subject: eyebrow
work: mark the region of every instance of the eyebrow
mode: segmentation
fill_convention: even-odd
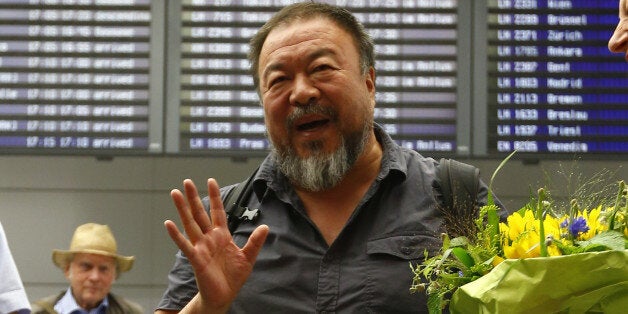
[[[305,59],[309,61],[314,60],[320,57],[328,55],[336,55],[335,50],[329,48],[323,47],[315,50],[305,56]],[[285,64],[284,62],[275,62],[267,66],[264,70],[261,77],[265,79],[269,74],[269,73],[277,70],[281,70]]]

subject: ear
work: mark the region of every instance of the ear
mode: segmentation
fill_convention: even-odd
[[[366,87],[369,92],[373,106],[374,108],[375,102],[375,71],[374,67],[369,67],[369,68],[368,72],[364,76]]]
[[[365,76],[365,82],[368,90],[373,93],[375,92],[375,71],[374,67],[369,67],[369,69]]]
[[[64,273],[65,277],[69,280],[71,279],[71,273],[70,268],[71,262],[70,262],[66,263],[66,264],[64,268]]]

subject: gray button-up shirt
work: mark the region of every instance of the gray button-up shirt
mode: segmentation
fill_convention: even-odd
[[[232,305],[232,313],[427,313],[426,294],[411,294],[409,290],[413,276],[409,264],[420,263],[426,249],[433,253],[441,248],[440,234],[444,231],[442,224],[442,213],[435,200],[433,188],[437,162],[418,153],[398,146],[380,127],[376,127],[376,134],[384,152],[379,174],[334,242],[328,245],[314,223],[309,219],[299,198],[287,180],[278,170],[270,156],[262,163],[253,184],[254,195],[248,203],[249,208],[260,208],[260,215],[254,223],[244,221],[233,233],[234,240],[241,248],[257,225],[266,224],[270,229],[268,237],[257,259],[253,271]],[[178,253],[176,263],[169,276],[170,284],[158,309],[180,309],[196,292],[194,275],[185,257]],[[483,183],[478,197],[483,205],[487,188]]]

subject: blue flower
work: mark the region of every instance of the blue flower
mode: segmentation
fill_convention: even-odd
[[[585,233],[589,231],[589,227],[585,218],[581,216],[574,219],[572,224],[568,228],[570,233],[573,237],[577,237],[580,233]]]
[[[560,224],[560,228],[567,228],[567,227],[569,223],[569,219],[567,218],[563,220]]]

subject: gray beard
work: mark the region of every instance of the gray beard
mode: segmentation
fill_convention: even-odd
[[[314,153],[310,156],[302,159],[291,146],[284,146],[280,149],[273,145],[271,149],[276,162],[280,171],[294,184],[307,191],[316,192],[327,190],[335,186],[343,179],[347,172],[351,169],[358,158],[363,152],[373,127],[366,122],[362,130],[346,135],[342,134],[341,145],[334,152],[326,154],[320,151],[323,147],[322,141],[309,142],[310,150]]]

